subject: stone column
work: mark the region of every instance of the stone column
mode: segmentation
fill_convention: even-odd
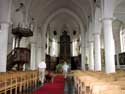
[[[36,57],[37,55],[36,60],[37,58],[36,62],[37,60],[36,67],[37,68],[38,68],[38,64],[41,62],[42,58],[42,49],[41,51],[42,47],[38,46],[40,47],[37,47],[37,53]]]
[[[81,32],[81,69],[84,70],[85,70],[85,62],[86,64],[85,57],[85,32],[83,32],[85,31]]]
[[[101,47],[100,41],[101,27],[101,23],[99,19],[101,18],[101,9],[97,6],[96,5],[95,16],[95,20],[94,18],[95,22],[95,29],[93,34],[94,38],[94,59],[95,67],[94,65],[95,71],[101,71],[101,49],[100,45]]]
[[[8,30],[9,24],[7,23],[1,23],[1,27],[0,38],[0,72],[6,72],[7,58],[7,54],[8,40]]]
[[[42,61],[46,61],[46,47],[45,49],[46,41],[46,35],[44,31],[41,36],[41,54],[42,58],[41,56]]]
[[[98,33],[94,33],[94,48],[95,56],[94,60],[96,60],[94,62],[95,64],[94,69],[95,67],[95,71],[101,71],[101,54],[100,41],[100,34]]]
[[[89,70],[93,70],[94,72],[94,40],[93,42],[94,38],[93,40],[94,36],[93,38],[94,26],[94,19],[91,19],[93,20],[89,22],[88,36],[88,42],[89,56]]]
[[[104,33],[104,40],[105,54],[105,69],[106,73],[114,73],[115,71],[115,62],[114,57],[115,53],[115,49],[113,36],[112,25],[113,16],[114,6],[115,8],[114,4],[114,0],[104,0],[103,3],[103,9],[102,7],[103,11],[102,9],[103,14],[102,12],[103,16],[102,14],[103,20],[102,18]]]
[[[94,45],[93,41],[89,41],[89,70],[94,70],[94,52],[93,51]]]
[[[115,64],[114,55],[115,53],[114,42],[112,30],[112,20],[110,19],[105,19],[103,20],[104,28],[104,38],[105,52],[105,62],[106,70],[105,68],[106,73],[110,73],[115,72]]]
[[[88,70],[89,70],[89,42],[87,41],[88,39],[88,33],[90,32],[85,32],[85,69]]]
[[[120,68],[119,59],[119,54],[121,51],[121,47],[120,38],[120,34],[122,27],[122,23],[120,21],[116,21],[118,22],[113,23],[113,32],[115,44],[115,49],[116,61],[115,61],[117,64],[116,69],[119,69]]]
[[[31,43],[31,51],[30,64],[30,68],[31,70],[35,70],[36,66],[36,44],[35,43]]]
[[[12,48],[13,50],[16,46],[16,43],[15,36],[13,38],[13,43]]]
[[[10,16],[11,4],[11,0],[0,0],[0,72],[6,72],[7,58],[7,54],[8,40],[8,35],[10,20]]]

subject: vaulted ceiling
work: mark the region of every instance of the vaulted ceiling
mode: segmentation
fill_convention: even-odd
[[[52,16],[53,16],[51,20],[50,18],[49,24],[50,26],[50,30],[52,31],[56,30],[58,35],[64,28],[62,27],[67,27],[69,32],[69,36],[70,35],[74,34],[71,32],[75,31],[79,32],[76,34],[80,34],[80,24],[85,30],[88,26],[88,23],[92,16],[94,12],[95,0],[12,0],[14,1],[14,5],[18,8],[20,5],[20,3],[23,3],[25,7],[26,10],[25,11],[29,13],[27,15],[31,17],[32,18],[34,18],[37,23],[42,27],[43,27],[47,20]],[[59,11],[64,10],[61,12]],[[76,36],[72,37],[75,38],[75,37]],[[79,23],[78,21],[79,19]]]
[[[19,7],[20,5],[18,4],[23,3],[26,9],[27,12],[28,10],[28,15],[29,15],[34,18],[42,25],[48,18],[48,17],[54,13],[62,8],[65,8],[73,12],[80,18],[83,23],[83,26],[86,26],[88,22],[88,17],[89,17],[93,16],[95,5],[94,1],[95,2],[96,1],[96,5],[100,6],[100,0],[14,0],[13,1],[15,8]],[[122,21],[124,21],[125,19],[124,15],[125,13],[125,0],[114,0],[116,3],[116,7],[114,12],[114,16]],[[66,19],[71,19],[69,18],[68,18]]]
[[[121,23],[125,23],[125,0],[119,0],[122,2],[119,2],[119,3],[116,7],[114,11],[114,16],[116,19],[117,20],[123,22]]]
[[[29,9],[30,15],[31,15],[42,24],[43,24],[48,17],[55,12],[62,8],[66,8],[66,9],[70,10],[79,16],[82,21],[84,25],[86,25],[88,18],[88,16],[90,16],[92,12],[93,5],[93,1],[92,3],[93,0],[31,0],[31,4]],[[69,19],[71,18],[66,18]]]
[[[49,17],[58,11],[62,9],[66,9],[70,11],[75,14],[79,18],[82,23],[82,26],[85,28],[87,28],[88,22],[88,16],[89,18],[92,14],[93,8],[93,0],[31,0],[30,10],[29,8],[30,13],[29,14],[33,16],[41,25],[43,25]],[[59,40],[59,37],[64,28],[62,27],[66,27],[63,25],[66,25],[67,30],[72,39],[76,39],[76,35],[78,38],[79,31],[80,33],[79,26],[80,28],[78,21],[77,23],[77,19],[73,17],[73,16],[68,13],[63,11],[64,12],[56,13],[58,14],[54,16],[56,17],[53,17],[49,23],[50,25],[50,31],[52,31],[56,30],[57,32],[57,36],[53,36],[53,32],[50,32],[51,38],[56,38],[54,39]],[[74,30],[78,32],[77,33],[74,37],[72,33]]]

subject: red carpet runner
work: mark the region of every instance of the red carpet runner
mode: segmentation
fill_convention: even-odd
[[[33,92],[33,94],[64,94],[64,77],[62,76],[56,76],[54,79],[53,83],[49,82],[51,83],[47,83],[45,84],[40,88]]]

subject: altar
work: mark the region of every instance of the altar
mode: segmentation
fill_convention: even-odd
[[[60,49],[59,62],[62,63],[65,61],[69,64],[71,63],[71,59],[70,46],[70,36],[66,33],[68,32],[64,30],[62,33],[62,35],[60,37]]]

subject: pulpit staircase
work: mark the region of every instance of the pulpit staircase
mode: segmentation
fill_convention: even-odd
[[[17,48],[13,49],[8,55],[7,58],[7,70],[11,70],[15,65],[17,65],[16,69],[18,70],[22,70],[23,69],[23,65],[27,63],[30,63],[30,50],[27,48]]]

